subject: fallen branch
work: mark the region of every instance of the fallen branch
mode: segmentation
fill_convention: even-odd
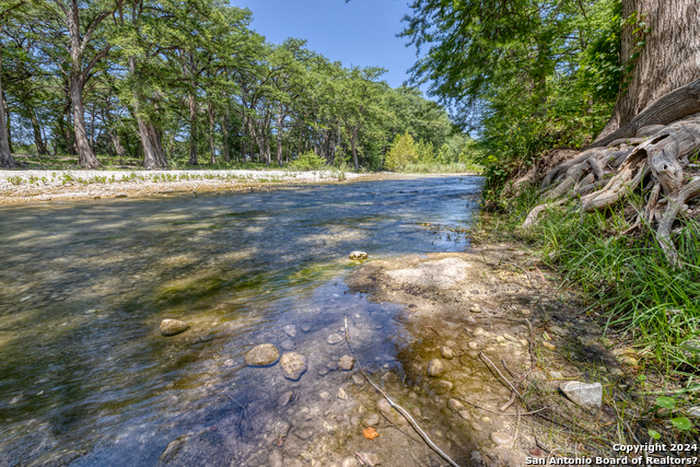
[[[373,382],[362,368],[358,360],[355,356],[354,352],[350,343],[350,339],[347,316],[344,317],[345,333],[345,340],[348,348],[351,354],[358,363],[358,369],[368,383],[382,395],[392,407],[400,413],[421,437],[428,446],[453,467],[459,467],[459,465],[434,443],[423,429],[418,424],[408,411],[396,403],[383,389]]]

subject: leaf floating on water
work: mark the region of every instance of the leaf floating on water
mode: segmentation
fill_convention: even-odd
[[[372,440],[378,437],[379,433],[372,427],[367,427],[362,430],[363,436],[367,439]]]

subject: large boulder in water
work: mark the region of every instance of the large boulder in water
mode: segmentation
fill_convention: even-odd
[[[272,344],[267,343],[256,346],[250,350],[245,355],[245,361],[248,366],[260,367],[274,365],[279,359],[280,355],[278,349]]]
[[[189,329],[189,325],[183,321],[174,319],[163,319],[160,324],[160,331],[163,336],[173,336],[181,333]]]

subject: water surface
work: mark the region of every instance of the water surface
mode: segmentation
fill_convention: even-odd
[[[401,374],[396,355],[407,338],[394,318],[397,307],[374,303],[347,290],[342,278],[354,264],[346,259],[349,251],[361,248],[373,257],[465,249],[469,243],[462,229],[469,226],[481,183],[478,177],[451,177],[304,187],[269,192],[184,196],[164,199],[80,202],[0,209],[0,443],[0,464],[155,465],[169,442],[191,433],[208,433],[190,461],[217,465],[246,464],[280,414],[279,395],[292,389],[299,406],[313,408],[320,391],[338,377],[332,362],[347,350],[325,343],[329,333],[342,331],[344,316],[349,316],[356,331],[358,357],[366,368],[391,368]],[[263,369],[244,367],[243,354],[253,346],[265,341],[294,350],[307,356],[309,369],[298,383],[283,378],[279,366]],[[166,339],[158,334],[158,323],[167,317],[183,319],[193,326],[186,333]],[[281,330],[287,323],[296,325],[296,336],[290,337]]]

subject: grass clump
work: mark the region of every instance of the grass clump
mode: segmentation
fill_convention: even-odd
[[[490,231],[514,232],[538,248],[545,262],[560,271],[568,281],[584,292],[592,301],[591,309],[599,312],[605,319],[606,330],[619,331],[632,338],[648,361],[658,363],[666,374],[692,379],[697,377],[700,367],[700,226],[697,220],[685,219],[674,237],[683,266],[678,270],[668,262],[651,229],[643,229],[632,234],[624,233],[630,226],[616,207],[604,211],[587,213],[580,212],[576,200],[560,208],[552,209],[541,215],[538,224],[527,232],[518,230],[520,225],[537,200],[537,192],[531,189],[508,201],[502,214],[492,217]]]

